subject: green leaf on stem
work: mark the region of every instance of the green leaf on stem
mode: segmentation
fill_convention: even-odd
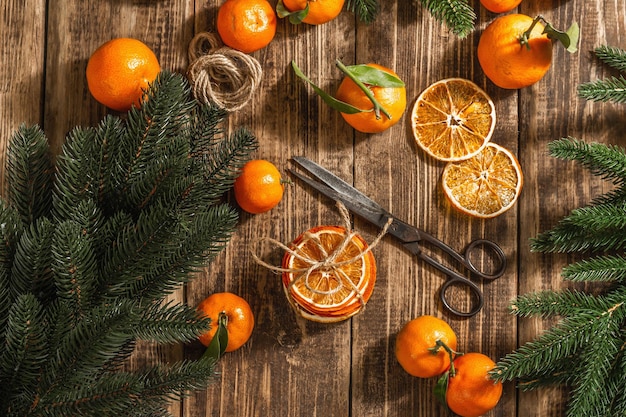
[[[276,7],[277,16],[280,18],[288,17],[290,24],[299,24],[303,22],[304,18],[308,15],[309,11],[309,5],[307,1],[305,8],[301,10],[293,11],[288,10],[283,4],[282,0],[278,0]]]
[[[447,371],[441,375],[437,381],[437,382],[433,389],[433,393],[435,398],[439,402],[447,409],[446,393],[447,391],[449,379],[449,371]]]
[[[312,82],[309,78],[305,76],[296,64],[295,61],[292,61],[292,67],[296,75],[303,80],[309,84],[313,89],[330,107],[343,113],[349,114],[353,114],[358,113],[365,111],[342,101],[338,100],[326,93],[320,88]]]
[[[205,357],[214,359],[216,361],[223,355],[227,346],[228,342],[227,324],[228,320],[227,315],[221,312],[218,318],[217,330],[214,336],[208,346],[203,356]]]
[[[385,87],[396,88],[405,86],[404,82],[396,76],[384,71],[372,67],[365,64],[346,66],[344,67],[350,72],[360,81],[365,84],[380,87]]]
[[[565,47],[568,52],[572,53],[576,52],[579,38],[579,27],[577,23],[573,22],[568,29],[564,32],[557,29],[541,15],[537,15],[533,20],[529,27],[520,37],[520,43],[530,49],[529,39],[531,33],[535,26],[539,21],[543,21],[545,24],[542,34],[546,34],[549,39],[558,41]]]
[[[569,28],[565,32],[557,30],[553,25],[546,21],[546,25],[544,29],[543,33],[547,34],[548,38],[559,41],[565,47],[568,52],[573,53],[577,52],[577,47],[578,43],[580,30],[578,24],[575,22],[572,23]]]

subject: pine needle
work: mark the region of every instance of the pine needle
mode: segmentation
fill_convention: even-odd
[[[594,81],[581,84],[578,89],[579,96],[588,100],[603,102],[609,102],[622,103],[626,102],[626,79],[621,75],[618,77],[613,76],[607,79]]]
[[[348,11],[354,12],[361,21],[367,24],[372,23],[375,19],[379,11],[379,7],[378,0],[346,0],[346,7]]]
[[[594,51],[597,57],[603,62],[609,66],[618,70],[622,72],[626,72],[626,51],[618,48],[604,45],[597,47]]]
[[[473,8],[467,0],[419,0],[422,6],[426,8],[436,20],[442,22],[455,34],[462,39],[468,36],[474,29],[474,23],[476,19],[476,15]]]

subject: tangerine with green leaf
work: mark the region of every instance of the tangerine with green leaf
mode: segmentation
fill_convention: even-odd
[[[486,76],[497,86],[507,89],[518,89],[530,86],[542,79],[552,65],[553,40],[558,40],[566,47],[569,52],[575,52],[578,39],[578,27],[576,23],[572,24],[567,32],[561,32],[555,29],[549,22],[545,22],[541,16],[534,18],[521,14],[507,14],[499,17],[489,24],[480,37],[477,49],[478,60]]]
[[[341,13],[345,0],[281,0],[277,6],[277,10],[282,10],[277,14],[281,17],[289,17],[290,22],[296,24],[301,23],[305,23],[313,25],[318,25],[326,23],[336,18]],[[283,9],[279,8],[282,3]]]
[[[384,131],[398,122],[402,117],[406,108],[406,91],[405,84],[393,70],[374,63],[346,66],[337,60],[336,65],[345,75],[337,91],[335,96],[328,94],[306,77],[293,61],[292,66],[297,76],[307,82],[326,103],[334,109],[339,111],[346,122],[356,130],[365,133],[376,133]]]
[[[230,352],[240,348],[248,341],[252,334],[255,322],[254,315],[248,302],[243,298],[233,293],[227,292],[221,292],[212,294],[200,302],[197,308],[201,313],[211,319],[211,329],[199,337],[199,341],[205,346],[209,346],[218,329],[218,324],[221,317],[225,317],[228,342],[225,351]]]
[[[495,366],[494,361],[482,353],[470,352],[459,356],[454,359],[454,374],[450,372],[445,396],[447,405],[453,412],[462,417],[478,417],[484,415],[498,404],[503,391],[502,383],[491,380],[489,373]]]
[[[341,112],[342,116],[347,123],[358,131],[365,133],[376,133],[384,131],[397,123],[402,117],[406,108],[406,89],[399,77],[393,70],[374,63],[370,63],[361,66],[351,67],[354,69],[358,68],[361,73],[352,76],[346,75],[339,86],[335,98],[360,110],[356,112]],[[392,79],[400,81],[395,84]],[[386,77],[380,73],[392,76]]]
[[[422,378],[434,377],[442,374],[450,367],[451,359],[457,347],[457,336],[448,323],[441,319],[430,315],[423,315],[406,323],[398,333],[396,337],[395,354],[398,361],[404,370],[411,375]]]

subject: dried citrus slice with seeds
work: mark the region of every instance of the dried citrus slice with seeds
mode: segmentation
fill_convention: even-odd
[[[282,276],[283,287],[290,302],[296,311],[307,319],[320,322],[335,322],[344,320],[359,312],[368,301],[373,291],[376,277],[375,259],[366,242],[361,236],[353,232],[347,232],[345,228],[337,226],[320,226],[311,229],[299,236],[291,245],[292,251],[287,251],[283,258],[282,267],[285,271]]]
[[[494,143],[488,143],[478,154],[466,160],[448,163],[442,174],[442,182],[443,190],[453,206],[465,213],[474,217],[483,218],[490,218],[500,215],[512,207],[520,195],[523,183],[523,174],[517,158],[509,151],[503,147]]]
[[[478,153],[489,141],[494,131],[496,120],[495,106],[491,99],[484,91],[471,81],[460,78],[452,78],[439,81],[431,85],[422,92],[415,102],[412,112],[412,126],[415,139],[418,145],[430,155],[436,159],[444,161],[457,161],[466,159]]]

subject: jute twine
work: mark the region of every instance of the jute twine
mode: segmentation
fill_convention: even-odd
[[[188,69],[188,74],[194,97],[201,102],[207,103],[211,102],[227,111],[232,112],[240,109],[247,104],[262,80],[262,68],[258,61],[249,55],[221,44],[216,34],[207,32],[201,32],[196,35],[189,44],[188,53],[190,65]]]
[[[387,231],[394,219],[390,218],[375,239],[367,247],[354,257],[341,261],[337,261],[337,257],[341,255],[351,241],[358,233],[352,229],[349,210],[338,200],[337,205],[346,231],[341,242],[331,253],[327,253],[322,243],[315,234],[306,232],[302,235],[303,242],[309,240],[313,242],[323,255],[323,260],[314,259],[274,239],[265,237],[258,240],[258,244],[266,241],[290,254],[308,265],[306,268],[288,268],[278,267],[261,260],[256,253],[252,253],[253,258],[258,264],[278,273],[291,273],[295,278],[290,282],[289,289],[298,282],[303,281],[306,288],[313,293],[323,295],[332,295],[347,286],[354,291],[361,304],[362,309],[365,305],[363,294],[342,269],[342,266],[362,260],[365,255],[376,247]],[[339,284],[334,289],[322,290],[313,287],[310,283],[311,276],[315,271],[328,272],[339,278]],[[287,291],[290,297],[292,291]]]

